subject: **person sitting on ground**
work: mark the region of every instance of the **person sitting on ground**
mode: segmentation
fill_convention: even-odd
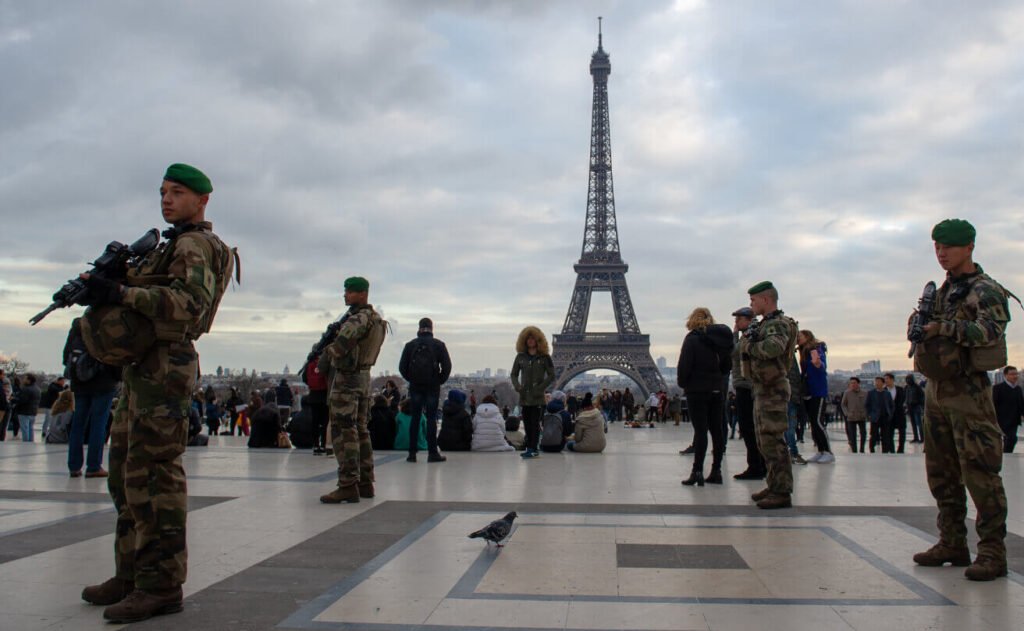
[[[511,451],[515,449],[506,439],[506,426],[496,400],[493,396],[487,395],[482,400],[472,420],[473,429],[471,449],[475,451],[495,452],[500,451]],[[523,444],[525,444],[525,437],[519,432],[517,427],[516,433],[523,437]]]
[[[312,449],[314,445],[314,426],[311,408],[309,404],[309,395],[303,395],[300,400],[300,410],[292,414],[286,428],[293,447],[297,449]]]
[[[564,449],[567,437],[573,433],[572,419],[565,406],[566,393],[556,390],[551,395],[551,400],[547,403],[544,416],[542,420],[541,451],[549,453],[558,453]],[[549,416],[551,421],[558,417],[557,425],[553,421],[549,427]]]
[[[49,444],[67,444],[69,440],[71,422],[75,408],[74,394],[69,389],[64,389],[58,395],[51,409],[49,429],[45,437],[45,442]]]
[[[279,436],[282,430],[280,422],[280,416],[274,390],[268,390],[265,394],[266,399],[261,407],[250,415],[251,432],[248,444],[248,448],[274,448],[278,447]]]
[[[396,434],[394,440],[394,449],[408,451],[410,439],[409,428],[411,423],[410,410],[411,405],[409,398],[404,398],[399,405],[399,412],[396,416]],[[417,442],[417,448],[424,451],[428,450],[426,435],[427,431],[427,423],[426,416],[421,413],[419,421],[420,425]]]
[[[573,438],[566,445],[570,451],[579,452],[600,453],[606,448],[606,441],[603,414],[594,406],[593,395],[589,392],[584,395],[581,405],[581,410],[577,416]]]
[[[466,408],[466,394],[459,389],[453,389],[448,392],[448,396],[442,408],[442,418],[441,427],[438,437],[438,447],[445,451],[471,451],[473,429],[472,420]]]
[[[394,449],[396,433],[396,419],[389,399],[384,394],[377,394],[373,400],[373,404],[370,409],[370,416],[368,424],[372,447],[374,451]]]

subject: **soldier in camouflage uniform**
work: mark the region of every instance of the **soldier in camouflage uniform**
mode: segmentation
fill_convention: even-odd
[[[741,341],[742,372],[751,379],[753,384],[755,423],[759,447],[767,467],[767,488],[751,496],[761,509],[790,508],[793,488],[792,467],[785,439],[788,423],[787,409],[790,397],[790,386],[787,376],[796,343],[797,324],[778,309],[778,292],[770,281],[764,281],[748,289],[753,313],[763,318],[757,323],[750,326]]]
[[[368,302],[368,280],[353,276],[345,281],[345,303],[350,307],[334,341],[326,347],[320,358],[319,367],[321,373],[330,375],[330,417],[333,451],[338,463],[338,485],[335,490],[320,497],[322,503],[357,503],[362,498],[374,498],[374,478],[373,453],[368,429],[370,368],[374,365],[385,337],[386,323]]]
[[[142,358],[123,369],[124,387],[115,412],[110,438],[108,487],[117,512],[115,539],[115,576],[101,584],[84,588],[81,598],[93,604],[108,605],[103,616],[113,622],[132,622],[182,610],[182,589],[187,567],[186,529],[187,489],[182,460],[187,438],[190,397],[197,379],[198,357],[192,342],[209,329],[234,264],[234,253],[212,231],[212,224],[205,220],[205,210],[212,187],[208,178],[192,166],[176,164],[169,167],[160,188],[162,216],[174,226],[163,234],[169,239],[148,255],[138,267],[131,269],[124,284],[84,275],[94,306],[119,305],[152,321],[154,339]]]
[[[938,262],[948,275],[937,293],[932,321],[924,327],[925,341],[918,345],[915,366],[929,377],[926,390],[924,427],[926,472],[930,490],[938,505],[939,542],[927,551],[913,555],[917,565],[940,566],[948,562],[955,566],[968,566],[964,575],[971,580],[988,581],[1007,574],[1005,539],[1006,534],[1007,500],[1000,474],[1002,461],[1002,436],[992,401],[992,387],[984,364],[974,354],[991,350],[1004,353],[995,363],[1005,363],[1005,325],[1010,321],[1006,290],[982,271],[982,267],[972,261],[976,230],[966,221],[955,219],[937,223],[932,232]],[[972,565],[967,545],[965,521],[967,513],[965,486],[972,498],[977,512],[978,555]]]

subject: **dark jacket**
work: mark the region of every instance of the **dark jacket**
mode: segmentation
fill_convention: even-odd
[[[41,396],[41,392],[35,383],[30,385],[22,385],[17,396],[17,405],[14,410],[15,415],[22,415],[35,416],[38,412],[39,404]]]
[[[905,397],[906,409],[909,411],[924,405],[924,389],[916,382],[912,384],[908,383],[904,388],[905,392]]]
[[[370,415],[368,426],[373,450],[393,450],[396,433],[396,421],[394,412],[385,401],[379,404],[375,403],[370,409]]]
[[[50,409],[56,401],[63,388],[55,381],[52,381],[47,387],[46,391],[42,393],[39,404],[39,407],[45,409]]]
[[[251,417],[251,431],[248,443],[248,448],[278,448],[278,438],[281,431],[280,416],[276,403],[268,403],[255,412]]]
[[[1015,430],[1016,426],[1020,425],[1024,414],[1024,393],[1020,387],[1014,387],[1005,381],[993,386],[993,401],[998,421],[1003,428]]]
[[[688,394],[721,391],[723,387],[724,377],[730,373],[733,342],[732,331],[724,325],[710,325],[705,331],[695,330],[688,333],[682,346],[677,369],[677,383]]]
[[[441,428],[437,440],[438,447],[446,451],[471,451],[473,428],[471,417],[463,405],[454,401],[446,400],[442,408]]]
[[[450,356],[445,344],[440,340],[434,338],[432,332],[420,332],[415,340],[408,342],[404,347],[399,364],[399,371],[403,378],[413,387],[425,389],[437,389],[448,380],[452,369]],[[426,382],[414,382],[409,374],[410,364],[414,349],[423,344],[429,346],[436,368],[436,372],[433,378]]]
[[[279,385],[275,387],[276,396],[278,405],[283,406],[292,407],[294,403],[293,394],[290,387],[286,385]]]
[[[894,411],[894,403],[891,396],[887,390],[881,390],[873,389],[868,392],[865,406],[868,419],[871,423],[876,423],[890,420]]]
[[[903,387],[899,386],[895,386],[896,394],[893,404],[892,418],[896,424],[904,421],[906,408],[905,405],[905,391]]]

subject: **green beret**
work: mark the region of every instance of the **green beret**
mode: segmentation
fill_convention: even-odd
[[[771,281],[763,281],[748,289],[748,294],[753,295],[775,288]]]
[[[198,169],[192,166],[185,164],[177,163],[169,166],[164,176],[164,180],[175,182],[184,185],[197,194],[207,194],[213,191],[212,183],[206,175]]]
[[[975,241],[976,234],[976,230],[968,221],[960,219],[947,219],[935,225],[931,234],[932,240],[943,245],[952,246],[965,246]]]
[[[345,290],[350,290],[356,292],[363,292],[368,291],[369,285],[368,280],[362,277],[349,277],[344,282],[344,286]]]

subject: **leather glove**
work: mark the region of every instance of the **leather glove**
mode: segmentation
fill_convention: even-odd
[[[118,305],[122,303],[123,296],[121,286],[119,283],[100,277],[91,274],[89,278],[84,280],[89,292],[88,302],[90,306],[111,305]]]

